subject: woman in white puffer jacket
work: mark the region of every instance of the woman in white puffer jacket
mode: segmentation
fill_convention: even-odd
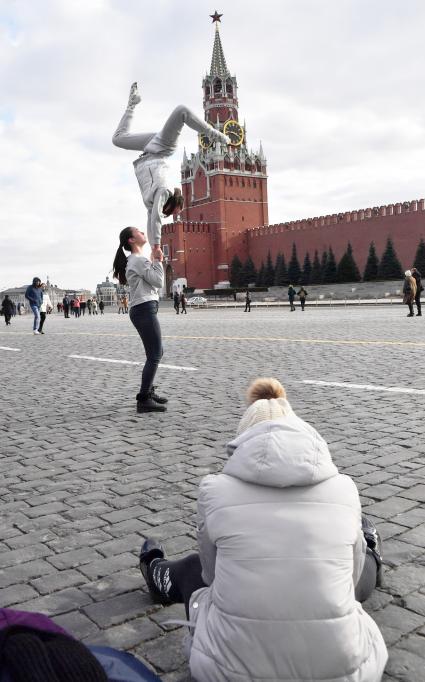
[[[340,474],[332,461],[326,442],[311,426],[295,415],[286,399],[283,387],[275,379],[260,379],[252,385],[248,395],[251,404],[241,420],[236,438],[228,446],[230,457],[221,474],[207,476],[201,481],[198,503],[198,535],[199,553],[174,562],[165,560],[162,545],[151,539],[146,540],[141,551],[141,569],[153,597],[167,601],[185,601],[193,632],[190,661],[191,674],[199,682],[259,681],[312,682],[380,682],[387,659],[387,649],[378,627],[356,599],[356,593],[364,600],[376,583],[380,560],[370,527],[368,534],[368,552],[362,529],[361,508],[357,489],[350,477]]]

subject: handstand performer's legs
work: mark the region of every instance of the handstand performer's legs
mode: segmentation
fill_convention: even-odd
[[[168,118],[159,135],[164,142],[165,143],[171,146],[175,146],[183,126],[185,125],[199,133],[214,134],[222,135],[219,131],[213,128],[207,123],[201,119],[188,108],[184,105],[178,105],[173,111]]]
[[[130,150],[143,151],[148,143],[150,142],[155,135],[154,132],[133,134],[128,132],[132,121],[134,112],[133,108],[128,107],[120,121],[112,139],[114,145],[124,149]]]

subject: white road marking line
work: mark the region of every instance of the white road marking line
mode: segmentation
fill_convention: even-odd
[[[132,365],[142,365],[145,363],[143,362],[125,360],[121,360],[109,358],[101,358],[92,356],[76,355],[75,354],[67,356],[67,357],[75,359],[82,359],[92,361],[105,362],[110,363]],[[159,363],[159,369],[163,368],[176,370],[183,371],[197,371],[197,368],[193,367],[182,366],[178,366]]]
[[[16,352],[20,352],[21,349],[17,348],[8,347],[0,346],[0,350],[12,351]]]
[[[402,387],[389,387],[378,385],[359,384],[340,382],[330,382],[319,380],[303,380],[301,383],[312,385],[337,387],[370,391],[381,391],[395,393],[401,393],[425,395],[425,389],[417,389]]]

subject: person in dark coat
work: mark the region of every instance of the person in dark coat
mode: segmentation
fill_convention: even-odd
[[[7,294],[6,294],[2,302],[2,312],[4,316],[5,320],[6,326],[9,326],[11,323],[11,318],[13,314],[13,303],[12,301]]]
[[[180,302],[182,313],[183,315],[183,313],[187,314],[186,305],[186,297],[184,292],[182,292],[180,298]]]
[[[249,290],[246,291],[245,302],[245,308],[244,312],[251,312],[251,295],[249,291]]]
[[[175,291],[173,297],[174,308],[176,312],[176,314],[179,314],[180,299],[177,291]]]
[[[295,289],[291,283],[288,288],[288,297],[290,305],[290,310],[291,312],[296,310],[295,306],[294,305],[294,300],[296,293]]]
[[[33,328],[33,333],[36,335],[40,334],[38,330],[40,322],[40,307],[42,303],[42,292],[41,285],[42,283],[39,277],[34,277],[32,284],[27,287],[25,294],[25,298],[29,301],[31,309],[34,315]]]
[[[69,296],[65,296],[62,301],[63,307],[64,316],[65,318],[69,318],[70,300],[68,297]]]
[[[104,313],[104,307],[105,305],[102,299],[101,299],[99,303],[99,309],[102,316]]]
[[[305,307],[306,298],[308,294],[308,293],[304,287],[302,285],[301,287],[297,293],[298,297],[299,297],[302,311],[304,311]]]
[[[421,274],[417,268],[413,267],[411,270],[412,276],[416,282],[417,288],[415,296],[415,302],[417,310],[417,316],[421,316],[421,292],[423,291],[423,287],[421,283]]]

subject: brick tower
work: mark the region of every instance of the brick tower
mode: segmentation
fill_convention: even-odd
[[[211,141],[204,134],[199,137],[197,152],[188,157],[185,151],[181,168],[181,178],[185,207],[180,215],[183,222],[174,224],[172,229],[164,227],[163,242],[172,242],[174,276],[186,276],[189,286],[199,287],[226,286],[229,280],[229,266],[235,253],[243,260],[248,256],[247,228],[268,225],[267,182],[267,172],[266,161],[261,144],[257,153],[248,148],[245,122],[242,126],[239,119],[236,77],[231,75],[226,63],[219,30],[220,16],[216,11],[211,17],[215,26],[214,42],[210,70],[203,79],[203,104],[205,120],[228,135],[232,141],[231,146]]]

